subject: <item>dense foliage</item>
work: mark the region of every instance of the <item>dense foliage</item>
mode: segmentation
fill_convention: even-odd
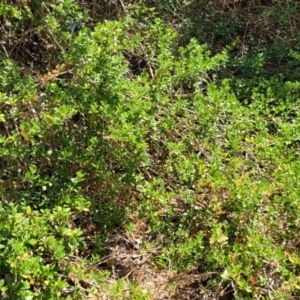
[[[297,299],[300,295],[300,211],[300,192],[298,185],[300,178],[300,40],[298,35],[300,24],[298,1],[175,1],[106,1],[54,0],[3,0],[0,5],[0,198],[0,299]]]

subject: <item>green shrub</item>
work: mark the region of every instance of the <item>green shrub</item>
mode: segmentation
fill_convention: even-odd
[[[152,8],[131,6],[125,18],[90,25],[88,15],[73,1],[32,1],[23,6],[4,4],[0,6],[1,17],[7,24],[15,22],[6,32],[0,67],[0,155],[1,181],[0,226],[0,283],[1,297],[9,299],[82,299],[101,295],[116,299],[150,299],[153,292],[131,280],[129,271],[118,278],[105,269],[100,269],[102,257],[109,254],[111,236],[128,228],[133,231],[138,220],[144,220],[145,224],[139,243],[139,252],[151,247],[159,249],[147,263],[163,269],[171,268],[182,274],[212,274],[206,289],[230,287],[230,292],[238,299],[286,299],[299,296],[299,232],[298,192],[299,162],[299,85],[297,72],[299,56],[295,49],[289,50],[290,68],[281,74],[270,72],[269,63],[283,53],[276,45],[258,53],[254,51],[248,56],[234,56],[234,47],[239,44],[235,34],[242,26],[237,15],[228,20],[218,13],[208,23],[216,19],[220,27],[212,31],[221,46],[231,44],[226,50],[212,51],[197,41],[198,35],[184,37],[159,18],[159,13],[175,13],[184,7],[175,2],[159,2],[159,12]],[[286,23],[294,8],[290,7],[280,22]],[[189,10],[195,3],[189,1],[182,4]],[[19,32],[23,32],[24,39],[17,39]],[[25,49],[21,58],[19,50],[21,46]]]

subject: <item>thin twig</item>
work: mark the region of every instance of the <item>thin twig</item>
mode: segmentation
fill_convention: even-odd
[[[4,46],[2,42],[1,41],[1,45],[4,51],[7,58],[9,58],[9,56],[7,52],[5,47]]]
[[[122,0],[119,0],[120,3],[122,7],[125,12],[127,11],[125,6]]]

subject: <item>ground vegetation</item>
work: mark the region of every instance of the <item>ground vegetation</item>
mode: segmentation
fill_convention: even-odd
[[[2,0],[0,6],[0,294],[0,299],[136,299],[197,299],[201,300],[262,299],[300,299],[300,211],[300,167],[300,13],[298,1],[288,0],[225,0],[213,1],[191,0],[109,0],[105,1],[65,0]]]

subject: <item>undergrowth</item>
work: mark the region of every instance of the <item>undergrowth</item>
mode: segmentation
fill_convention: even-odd
[[[72,0],[34,1],[3,2],[0,6],[0,32],[3,37],[0,50],[0,154],[1,182],[0,223],[0,290],[2,299],[197,299],[203,296],[212,299],[296,299],[299,295],[300,278],[299,233],[299,98],[299,41],[295,35],[298,25],[297,1],[273,1],[271,6],[261,1],[199,1],[175,1],[108,3],[104,6]]]

